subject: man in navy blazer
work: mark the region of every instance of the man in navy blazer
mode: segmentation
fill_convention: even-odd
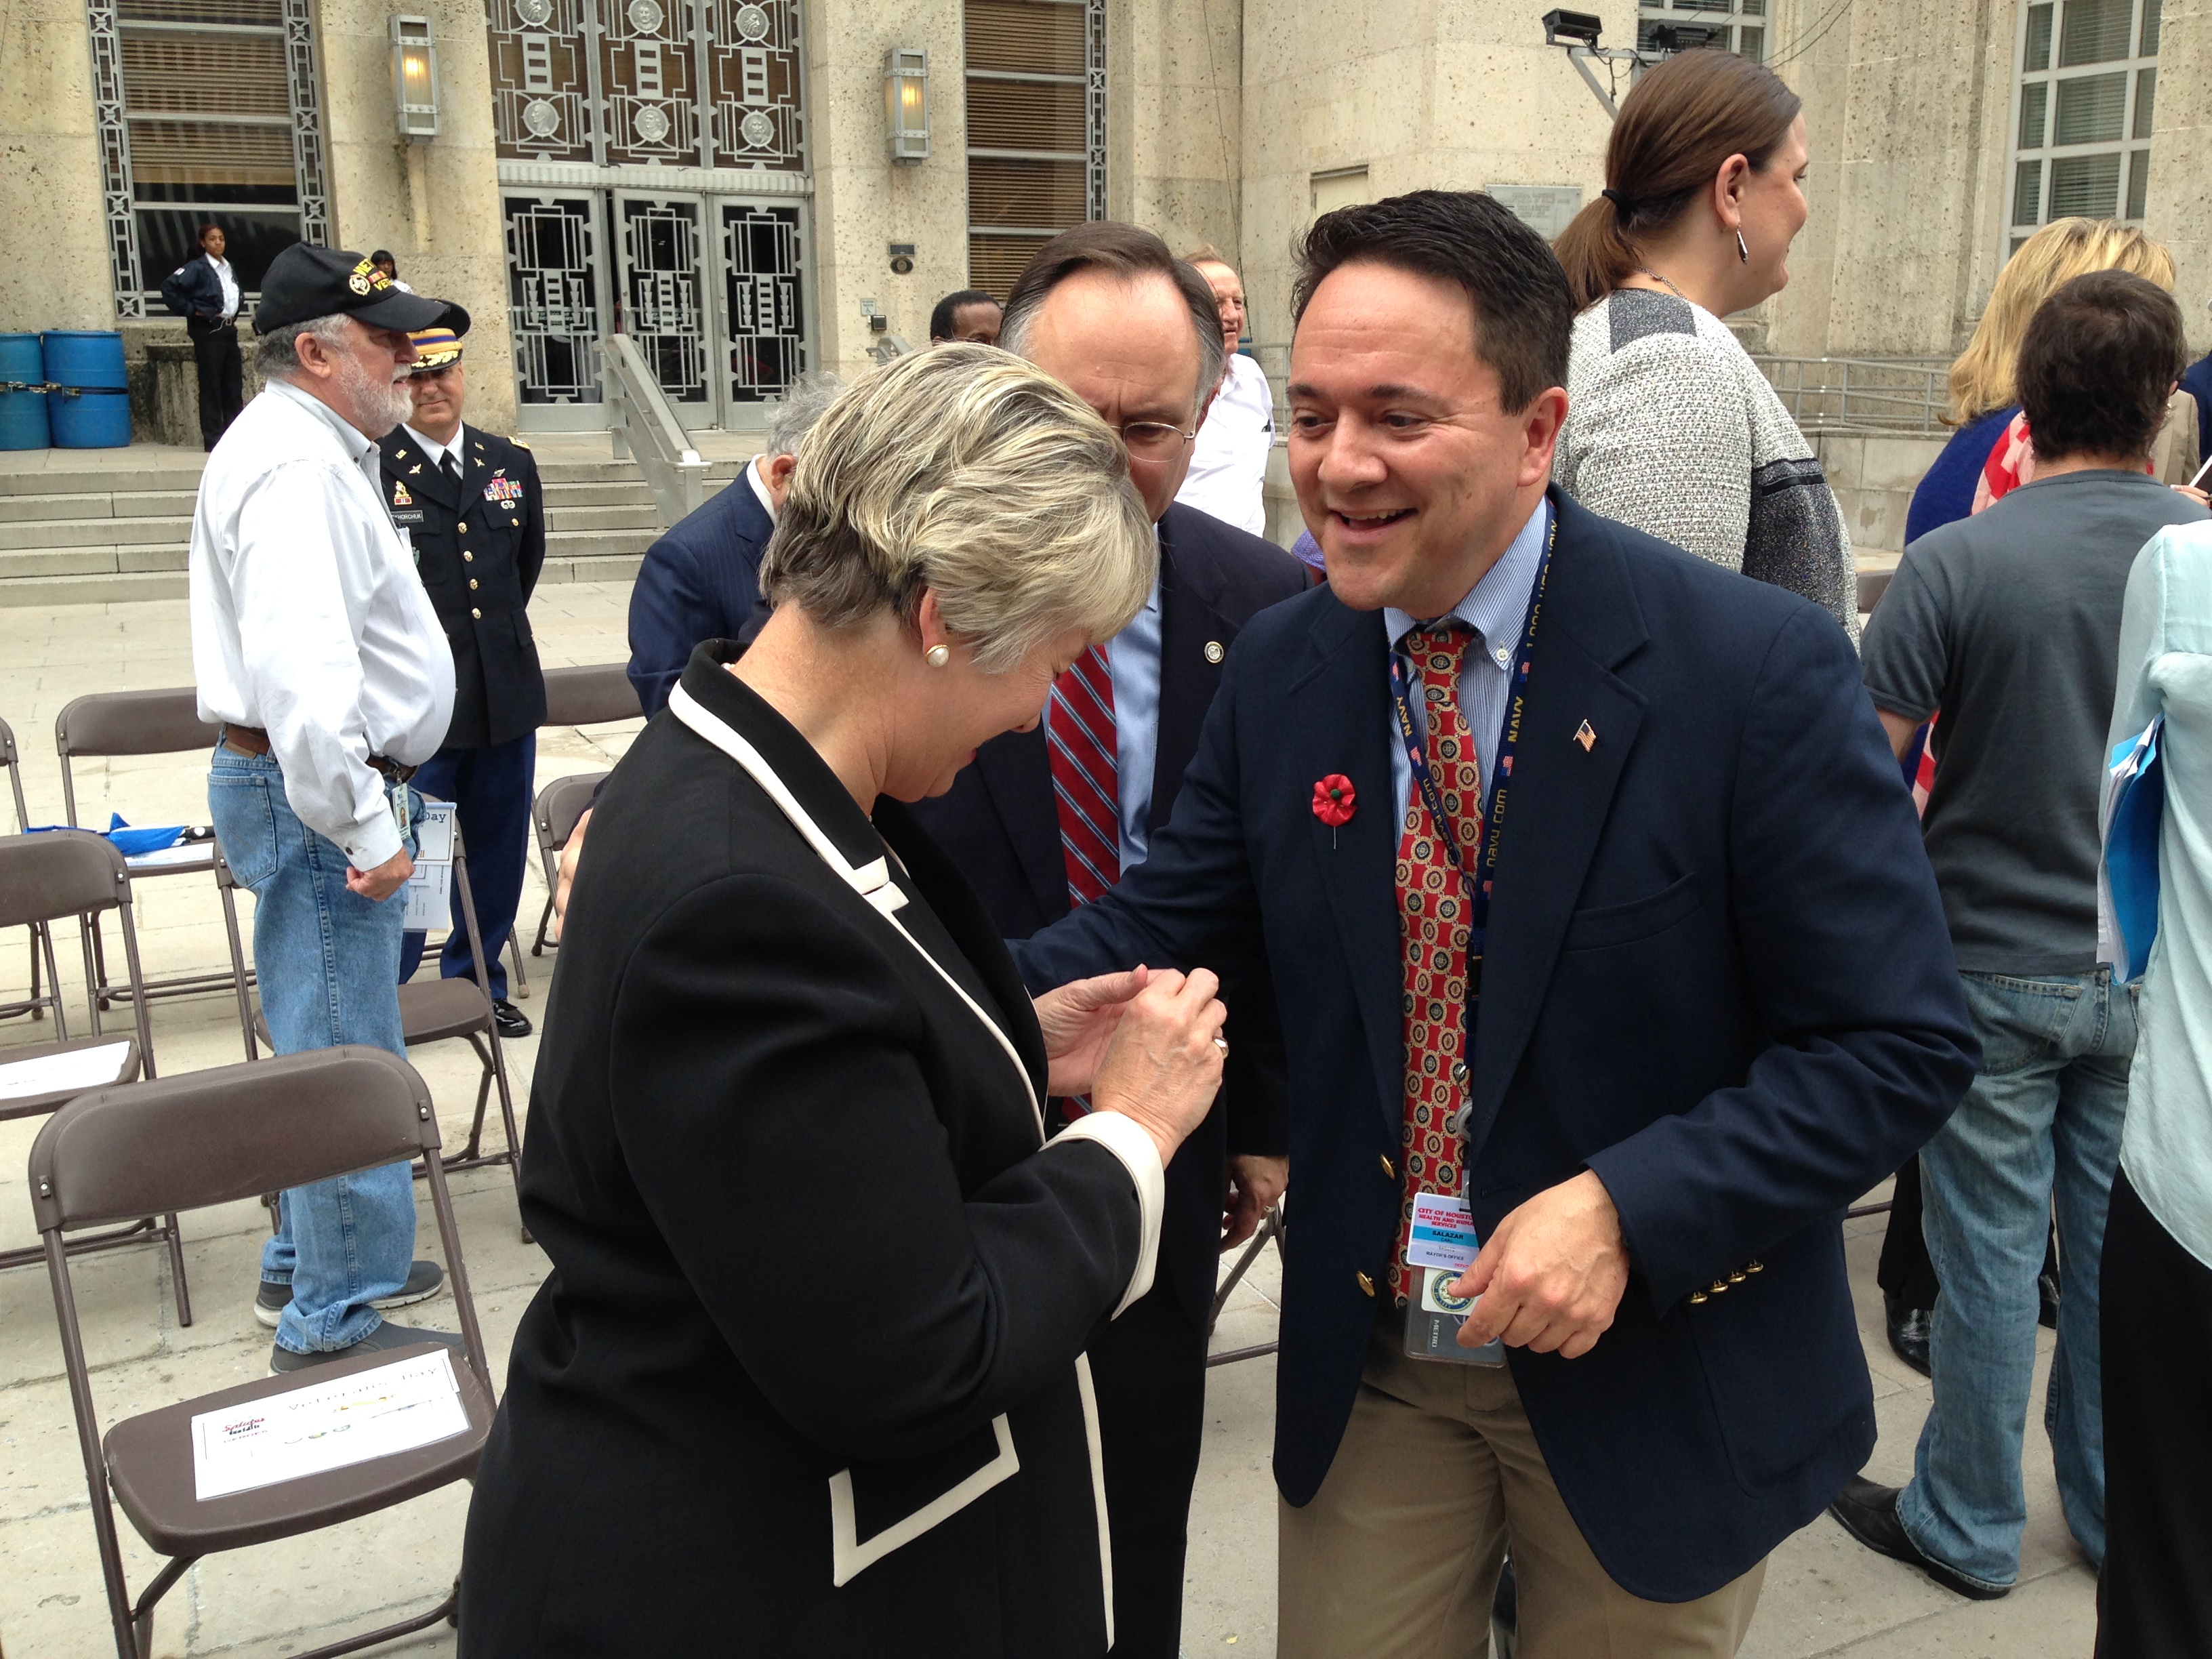
[[[1190,461],[1190,441],[1219,379],[1224,347],[1211,289],[1152,232],[1111,222],[1090,222],[1048,241],[1011,289],[1000,343],[1056,376],[1126,435],[1132,478],[1156,526],[1160,557],[1157,591],[1139,616],[1105,649],[1116,742],[1116,873],[1142,860],[1150,833],[1168,821],[1232,642],[1257,611],[1306,590],[1306,569],[1283,550],[1174,500]],[[1156,1287],[1091,1343],[1113,1550],[1116,1659],[1174,1659],[1178,1651],[1188,1512],[1202,1443],[1207,1332],[1223,1243],[1247,1237],[1281,1190],[1285,1141],[1279,1049],[1261,1030],[1270,998],[1256,994],[1253,1032],[1232,1027],[1223,1097],[1170,1164]],[[945,795],[915,804],[914,815],[968,878],[1005,937],[1022,939],[1071,910],[1072,881],[1050,754],[1054,714],[984,744]]]
[[[1289,1075],[1293,1211],[1286,1259],[1274,1471],[1282,1492],[1279,1651],[1286,1659],[1425,1655],[1480,1648],[1502,1545],[1512,1544],[1525,1653],[1730,1654],[1750,1622],[1767,1553],[1833,1498],[1875,1442],[1873,1401],[1844,1273],[1841,1212],[1932,1134],[1967,1086],[1976,1059],[1940,906],[1906,797],[1843,632],[1823,611],[1586,512],[1547,483],[1565,398],[1571,299],[1550,249],[1488,197],[1430,191],[1325,215],[1303,246],[1291,381],[1292,472],[1332,584],[1255,617],[1237,643],[1170,822],[1115,890],[1016,949],[1033,988],[1140,960],[1272,977]],[[1459,1353],[1502,1337],[1506,1366],[1411,1356],[1393,1287],[1419,1167],[1442,1161],[1469,1207],[1480,1254],[1441,1294],[1472,1305]],[[1443,872],[1436,799],[1489,900],[1479,936],[1479,883]],[[1442,919],[1435,958],[1406,949],[1420,915]],[[1435,660],[1442,640],[1466,650],[1455,682]]]
[[[698,643],[718,638],[746,639],[765,614],[758,590],[758,569],[803,436],[842,389],[835,376],[823,373],[799,376],[775,411],[766,450],[748,465],[740,477],[670,529],[649,548],[635,580],[628,618],[631,657],[626,671],[647,717],[662,708]]]

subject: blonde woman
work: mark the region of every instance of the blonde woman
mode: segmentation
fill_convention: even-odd
[[[809,434],[762,567],[773,611],[750,648],[704,647],[606,786],[574,888],[533,1100],[523,1206],[552,1271],[520,1323],[503,1404],[479,1471],[464,1550],[462,1652],[471,1656],[756,1652],[799,1659],[887,1654],[1097,1659],[1112,1644],[1110,1541],[1086,1344],[1151,1284],[1162,1215],[1163,1169],[1218,1090],[1224,1012],[1206,971],[1112,974],[1030,1000],[981,902],[900,803],[943,791],[989,737],[1036,723],[1056,674],[1128,622],[1152,587],[1157,551],[1115,432],[1054,380],[995,348],[953,343],[906,359],[847,392]],[[1045,1145],[1040,1109],[1046,1091],[1089,1094],[1095,1110]]]
[[[1949,371],[1953,437],[1916,490],[1907,520],[1907,544],[1942,524],[1962,518],[2033,477],[2033,454],[2013,383],[2019,349],[2031,317],[2047,295],[2075,276],[2110,268],[2140,276],[2171,292],[2176,282],[2176,265],[2168,250],[2141,231],[2112,221],[2076,217],[2055,220],[2032,235],[2001,270],[1973,337]],[[2197,424],[2194,399],[2177,398],[2153,456],[2154,475],[2167,482],[2185,482],[2193,468]]]

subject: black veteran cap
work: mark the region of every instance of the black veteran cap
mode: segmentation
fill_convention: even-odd
[[[405,292],[362,256],[350,252],[295,243],[277,253],[264,277],[254,325],[258,334],[339,313],[353,315],[370,326],[410,331],[442,325],[459,335],[470,326],[467,312],[458,305]]]

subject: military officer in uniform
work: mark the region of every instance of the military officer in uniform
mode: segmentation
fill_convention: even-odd
[[[463,423],[465,383],[460,339],[447,328],[413,335],[419,356],[410,381],[414,414],[380,441],[382,479],[393,519],[411,540],[419,574],[446,630],[456,671],[453,712],[444,744],[413,780],[417,792],[456,802],[499,1029],[506,1037],[527,1036],[532,1024],[509,1000],[502,952],[512,929],[523,884],[534,782],[535,732],[546,714],[543,677],[526,610],[546,554],[542,490],[533,459],[526,447]],[[473,977],[475,969],[456,890],[454,920],[440,961],[444,977]],[[422,954],[424,934],[410,932],[401,957],[401,979],[410,978]]]

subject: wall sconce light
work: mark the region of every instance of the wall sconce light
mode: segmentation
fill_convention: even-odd
[[[434,137],[439,130],[435,51],[431,22],[426,16],[395,15],[391,20],[393,79],[398,127],[401,137],[411,141],[424,141]]]
[[[884,58],[888,155],[894,163],[916,163],[929,158],[931,149],[927,101],[927,52],[923,48],[889,48]]]

